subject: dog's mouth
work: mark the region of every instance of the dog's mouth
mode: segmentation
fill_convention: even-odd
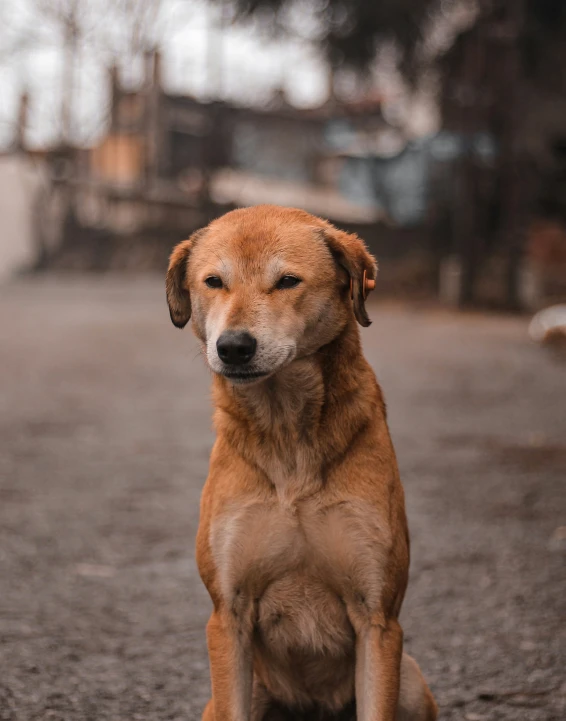
[[[259,358],[254,358],[251,362],[234,364],[226,363],[220,359],[214,346],[210,348],[210,342],[206,347],[206,358],[209,367],[215,374],[224,378],[234,385],[242,385],[258,383],[272,376],[293,359],[295,348],[289,345],[278,349],[276,353],[271,353],[267,358],[265,353]]]
[[[235,384],[241,384],[252,383],[266,377],[271,374],[266,371],[241,370],[229,369],[223,369],[220,374]]]

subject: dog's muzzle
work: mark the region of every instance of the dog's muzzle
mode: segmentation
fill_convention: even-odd
[[[257,348],[257,340],[246,331],[224,331],[219,337],[216,344],[216,349],[218,356],[222,363],[221,375],[236,383],[250,383],[269,374],[254,368],[251,362],[256,354]]]
[[[216,344],[217,352],[219,357],[224,364],[228,366],[242,366],[250,362],[256,353],[257,345],[256,339],[247,332],[235,331],[224,331],[219,337]]]

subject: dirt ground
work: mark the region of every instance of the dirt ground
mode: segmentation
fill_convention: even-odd
[[[204,631],[210,604],[198,577],[193,556],[199,497],[212,441],[207,373],[189,331],[179,332],[169,323],[161,278],[46,278],[25,280],[0,288],[0,720],[196,721],[209,693]],[[419,661],[447,720],[562,721],[566,716],[566,537],[566,368],[527,340],[526,319],[454,313],[374,302],[370,310],[375,323],[363,333],[366,351],[384,388],[406,493],[412,544],[411,578],[402,616],[407,648]]]

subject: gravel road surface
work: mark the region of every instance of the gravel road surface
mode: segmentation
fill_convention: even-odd
[[[0,721],[197,721],[209,692],[204,630],[210,604],[198,577],[193,556],[199,498],[212,442],[207,371],[189,331],[179,332],[169,323],[161,277],[52,277],[23,280],[0,288]],[[365,349],[383,386],[405,488],[412,541],[411,578],[402,616],[408,650],[417,658],[439,701],[442,720],[563,721],[566,717],[566,367],[528,341],[525,319],[443,311],[374,301],[369,311],[375,323],[363,333]]]

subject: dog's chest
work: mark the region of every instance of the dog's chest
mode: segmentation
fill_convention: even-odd
[[[222,595],[229,604],[238,598],[259,602],[275,584],[281,601],[285,596],[301,598],[307,591],[318,598],[325,593],[342,600],[355,596],[377,601],[381,590],[387,544],[387,527],[373,506],[359,499],[353,498],[326,504],[320,500],[306,499],[293,504],[281,503],[275,496],[263,502],[249,498],[227,509],[212,525],[210,541]]]

